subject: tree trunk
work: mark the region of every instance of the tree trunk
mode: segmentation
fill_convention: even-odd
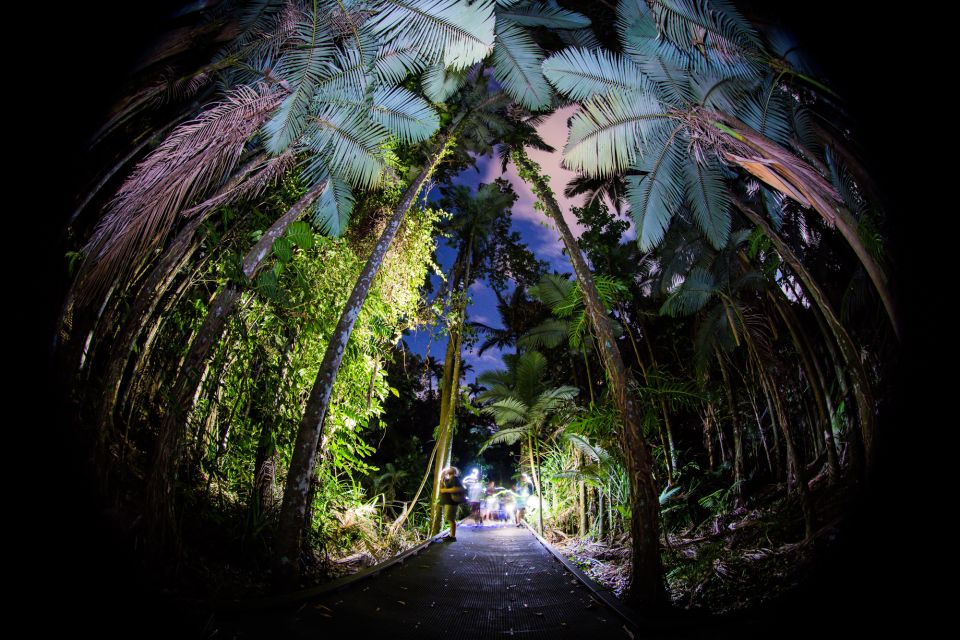
[[[461,299],[470,283],[470,263],[472,259],[472,238],[466,245],[459,248],[450,277],[450,328],[445,356],[440,396],[440,411],[438,431],[438,438],[441,442],[441,451],[444,455],[438,456],[435,462],[430,529],[430,535],[437,535],[442,525],[442,510],[440,502],[440,490],[443,470],[450,465],[450,453],[452,449],[452,431],[459,389],[459,374],[461,359],[462,328],[465,318],[465,300]]]
[[[467,112],[462,112],[452,122],[449,130],[440,140],[434,156],[410,185],[385,227],[360,275],[330,340],[306,405],[304,415],[299,428],[288,473],[278,528],[275,558],[278,573],[289,579],[295,578],[300,571],[296,560],[299,556],[304,513],[307,509],[308,490],[316,452],[334,383],[353,328],[373,281],[392,242],[405,216],[425,183],[443,157],[448,144]]]
[[[630,389],[633,382],[631,373],[625,366],[588,266],[565,220],[551,189],[542,175],[539,167],[520,150],[513,153],[513,159],[521,177],[530,185],[559,232],[569,256],[584,299],[585,310],[597,339],[599,352],[610,381],[610,393],[623,422],[622,438],[630,483],[632,515],[631,522],[632,554],[630,591],[627,599],[631,604],[653,607],[665,605],[667,601],[660,555],[659,528],[659,497],[652,477],[653,461],[642,431],[642,416]]]
[[[744,497],[743,484],[745,480],[743,445],[743,424],[737,417],[731,381],[719,351],[715,350],[724,385],[733,428],[734,442],[734,503],[737,508],[743,505]]]
[[[196,230],[210,216],[202,214],[193,217],[178,233],[166,249],[138,292],[131,310],[121,330],[111,342],[107,370],[102,387],[103,400],[98,411],[96,422],[105,434],[113,431],[114,413],[124,373],[135,346],[160,301],[169,289],[181,269],[185,266],[199,246],[196,236]],[[249,176],[250,170],[264,157],[259,154],[241,168],[234,178],[220,189],[220,193],[228,192]]]
[[[775,233],[766,220],[741,201],[734,197],[734,203],[752,223],[759,227],[768,236],[780,255],[803,284],[806,293],[817,306],[826,322],[840,350],[844,361],[851,373],[851,381],[857,406],[864,451],[867,479],[871,477],[875,455],[874,445],[875,425],[872,393],[869,382],[853,340],[840,321],[826,295],[799,259],[784,241]]]

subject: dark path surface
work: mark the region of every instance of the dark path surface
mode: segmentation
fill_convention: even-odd
[[[307,602],[278,626],[275,619],[269,627],[275,637],[320,638],[360,638],[375,634],[390,638],[585,638],[630,638],[621,618],[597,598],[524,528],[460,525],[456,541],[443,540],[377,576],[360,581],[333,593]],[[244,632],[239,637],[258,637],[268,630],[242,624],[235,628]]]

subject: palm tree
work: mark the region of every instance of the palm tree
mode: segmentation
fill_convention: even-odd
[[[742,270],[736,254],[750,236],[750,230],[741,230],[731,234],[727,245],[722,252],[711,252],[686,274],[684,282],[669,295],[661,307],[661,314],[675,317],[700,313],[702,317],[695,342],[699,370],[704,371],[708,360],[716,356],[722,368],[722,354],[741,346],[746,348],[748,364],[755,373],[765,394],[769,397],[785,444],[788,464],[788,490],[798,492],[802,502],[807,538],[813,535],[813,505],[802,460],[796,445],[796,438],[785,410],[781,390],[769,371],[774,360],[769,333],[770,320],[756,304],[750,302],[748,294],[766,290],[766,279],[759,271]],[[742,482],[742,452],[738,446],[735,452],[735,484]]]
[[[482,411],[493,416],[501,429],[484,443],[481,452],[489,446],[500,443],[514,444],[524,439],[528,444],[531,461],[531,468],[541,502],[544,498],[538,451],[542,442],[546,441],[552,418],[563,409],[571,406],[571,400],[579,393],[576,387],[569,386],[549,387],[547,381],[547,362],[543,355],[536,351],[528,351],[518,355],[505,357],[508,369],[483,372],[477,379],[488,388],[480,397],[481,401],[491,401]],[[539,529],[543,533],[543,507],[538,510]]]
[[[336,376],[351,333],[369,289],[387,251],[404,217],[427,180],[454,144],[458,133],[463,128],[495,118],[495,112],[504,108],[505,96],[499,92],[487,93],[486,79],[476,68],[470,75],[471,86],[460,94],[461,109],[449,123],[435,144],[427,164],[412,182],[395,208],[360,275],[331,338],[306,405],[304,416],[299,428],[288,474],[278,531],[277,558],[281,571],[295,574],[298,569],[293,559],[299,556],[301,531],[306,511],[310,476],[312,472],[315,454]]]
[[[631,572],[631,600],[655,607],[665,602],[662,566],[659,551],[659,511],[658,494],[652,476],[653,460],[647,443],[643,435],[642,414],[630,390],[634,383],[632,374],[624,363],[591,272],[566,222],[554,195],[537,164],[519,149],[514,151],[512,158],[521,178],[530,185],[544,210],[556,226],[569,256],[583,297],[586,315],[595,336],[599,353],[609,380],[614,403],[623,422],[623,436],[630,480],[632,509],[631,526],[633,557]]]
[[[442,471],[450,464],[453,433],[453,423],[459,391],[459,377],[461,368],[462,330],[466,314],[466,292],[484,268],[488,269],[499,250],[493,231],[499,220],[506,218],[517,197],[507,181],[498,181],[490,184],[480,184],[474,197],[469,188],[462,186],[444,189],[440,205],[455,214],[447,228],[457,251],[449,279],[449,293],[451,309],[447,316],[448,336],[441,387],[440,418],[437,434],[440,443],[440,454],[435,457],[433,504],[431,520],[431,534],[435,535],[439,530],[441,522],[440,515],[439,491]]]
[[[617,10],[617,31],[623,54],[596,48],[568,48],[544,60],[543,74],[565,97],[582,102],[580,111],[572,117],[563,159],[568,167],[595,178],[627,173],[627,194],[643,251],[657,245],[678,208],[687,202],[700,228],[718,250],[724,246],[731,227],[731,195],[725,183],[729,165],[820,214],[829,226],[839,230],[871,278],[896,333],[900,325],[884,271],[858,232],[858,222],[850,211],[861,209],[862,197],[836,188],[825,170],[828,158],[814,156],[810,150],[827,148],[809,123],[814,104],[802,104],[779,86],[789,78],[828,95],[829,90],[790,64],[784,55],[764,44],[755,29],[730,4],[704,0],[680,2],[621,0]]]
[[[384,25],[394,13],[389,12],[372,21],[361,19],[361,10],[327,12],[316,3],[309,12],[294,11],[290,38],[280,50],[277,66],[268,72],[279,89],[242,90],[237,99],[171,138],[129,182],[117,208],[103,222],[90,248],[105,259],[95,261],[86,279],[94,287],[118,254],[142,252],[150,246],[143,238],[156,238],[193,187],[197,193],[216,178],[214,171],[238,153],[234,149],[262,125],[260,140],[265,150],[274,157],[306,154],[300,172],[309,186],[307,195],[265,233],[244,259],[243,276],[248,279],[256,275],[279,237],[313,202],[315,224],[334,236],[344,232],[354,202],[349,187],[368,188],[377,185],[383,170],[382,147],[391,140],[414,144],[430,137],[440,124],[436,112],[421,98],[396,84],[402,79],[390,48],[396,38],[424,39],[424,25],[411,23],[400,29]],[[195,337],[174,388],[173,407],[188,409],[199,380],[200,368],[239,297],[239,289],[231,284],[212,302],[206,321]],[[157,457],[148,492],[151,513],[160,514],[161,521],[171,521],[173,468],[185,414],[170,412],[163,423]],[[130,223],[125,209],[146,202],[154,208]],[[427,171],[404,200],[409,207],[426,178]],[[157,182],[155,166],[166,167],[173,161],[180,161]],[[415,65],[406,60],[399,68],[409,70]],[[456,54],[453,61],[464,65],[462,54]],[[187,185],[168,184],[175,179]],[[127,240],[132,230],[136,241]]]

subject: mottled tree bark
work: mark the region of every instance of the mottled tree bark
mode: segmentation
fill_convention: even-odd
[[[586,313],[597,341],[597,346],[610,382],[610,394],[623,422],[621,434],[630,482],[632,515],[630,528],[632,543],[631,584],[627,600],[632,604],[653,607],[665,605],[667,601],[660,555],[659,530],[659,496],[652,477],[653,460],[642,430],[642,415],[630,388],[633,383],[632,374],[625,366],[590,270],[539,167],[520,150],[512,155],[523,179],[529,182],[548,215],[557,227],[570,259],[584,299]]]

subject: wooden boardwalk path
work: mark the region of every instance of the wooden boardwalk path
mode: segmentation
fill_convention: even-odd
[[[269,623],[251,620],[248,625],[237,619],[224,637],[362,638],[381,635],[388,638],[552,638],[629,638],[635,635],[634,629],[567,568],[524,527],[460,525],[456,541],[443,540],[373,577],[360,580],[326,595],[307,600],[288,616],[273,617]]]

